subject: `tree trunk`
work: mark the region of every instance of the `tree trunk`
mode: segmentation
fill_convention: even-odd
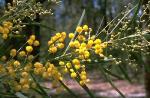
[[[145,83],[146,95],[147,97],[145,98],[150,98],[150,72],[145,72]]]
[[[145,70],[144,79],[145,81],[144,80],[145,84],[146,98],[150,98],[150,59],[149,61],[150,56],[146,56],[142,57],[144,58],[144,64]]]

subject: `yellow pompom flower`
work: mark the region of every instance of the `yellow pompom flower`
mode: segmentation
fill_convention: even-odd
[[[30,45],[34,44],[33,43],[33,40],[31,39],[30,39],[26,42]]]
[[[92,46],[94,43],[94,41],[93,40],[89,40],[87,44],[87,48],[92,48]]]
[[[29,90],[30,87],[29,84],[24,84],[22,87],[23,90]]]
[[[62,36],[61,33],[56,33],[56,36],[59,38]]]
[[[62,61],[59,61],[59,65],[63,66],[64,65],[66,64]]]
[[[41,73],[39,69],[38,68],[34,68],[34,73],[35,75],[39,75]]]
[[[50,47],[49,50],[50,53],[56,53],[57,51],[57,47],[53,46],[55,47]]]
[[[74,33],[69,33],[69,37],[70,39],[74,38],[75,34],[74,36]]]
[[[53,68],[49,67],[47,69],[48,74],[50,74],[51,76],[52,69]]]
[[[24,68],[24,71],[29,72],[31,70],[32,64],[26,64]]]
[[[10,54],[10,56],[14,56],[12,57],[16,56],[17,50],[15,49],[11,49]]]
[[[80,47],[84,48],[85,46],[86,48],[86,43],[83,42],[83,44],[82,42]]]
[[[8,28],[9,26],[5,23],[3,21],[3,27]]]
[[[85,41],[86,40],[85,36],[81,35],[78,35],[77,37],[79,41]]]
[[[84,56],[85,55],[79,55],[79,59],[85,59]]]
[[[23,84],[21,85],[26,84],[29,82],[29,79],[27,78],[22,77],[24,78],[20,78],[20,84]]]
[[[75,65],[75,69],[77,70],[80,69],[80,65]]]
[[[26,46],[26,51],[30,53],[31,52],[33,51],[33,47],[31,46]]]
[[[3,28],[3,32],[4,34],[8,34],[9,33],[9,29],[7,28]]]
[[[20,51],[19,54],[19,56],[24,57],[26,54],[26,52],[24,51]]]
[[[74,42],[71,41],[69,44],[69,45],[72,49],[75,45]]]
[[[36,36],[35,35],[31,35],[30,38],[30,39],[34,41],[36,38]]]
[[[77,76],[78,75],[74,72],[71,73],[71,78],[76,78]]]
[[[82,71],[81,74],[82,75],[86,75],[86,71]]]
[[[49,42],[48,40],[48,46],[49,46],[54,42],[50,40]]]
[[[72,62],[74,65],[80,65],[80,61],[77,59],[73,59]]]
[[[35,40],[33,44],[35,46],[39,46],[40,44],[41,43],[37,40]]]
[[[22,77],[26,78],[30,75],[26,72],[22,72],[21,75]]]
[[[39,68],[44,67],[42,66],[44,65],[39,62],[35,62],[34,65],[35,68]]]
[[[63,71],[64,73],[68,73],[68,69],[66,68],[64,68]]]
[[[75,47],[78,48],[80,47],[80,44],[78,40],[75,40],[74,43]]]
[[[15,67],[19,67],[20,66],[20,62],[18,61],[16,61],[13,63]]]
[[[95,50],[101,49],[102,48],[100,44],[97,44],[94,46]]]
[[[81,48],[80,50],[79,48],[79,52],[78,50],[79,54],[84,54],[85,49]]]
[[[52,38],[51,36],[51,41],[54,42],[59,39],[58,38],[57,36],[53,36]]]
[[[88,31],[88,26],[86,25],[84,25],[83,28],[84,31]]]
[[[89,58],[90,54],[88,51],[85,51],[84,54],[84,56],[86,59]]]
[[[60,42],[64,42],[65,39],[62,37],[57,40]]]
[[[74,72],[74,71],[71,67],[70,72]]]
[[[85,82],[83,81],[78,82],[81,84],[79,85],[83,85],[81,86],[85,85]]]
[[[89,40],[88,43],[88,45],[92,46],[94,42],[93,40]]]
[[[69,62],[67,63],[66,64],[67,68],[71,68],[71,63]]]
[[[80,78],[83,80],[86,80],[87,79],[86,75],[81,74]]]
[[[61,35],[64,37],[66,37],[66,32],[62,32]]]
[[[3,34],[2,37],[3,39],[7,39],[8,38],[8,34]]]
[[[76,32],[81,33],[83,30],[81,26],[79,26],[76,28]]]
[[[96,49],[95,52],[96,54],[100,54],[104,51],[101,49]]]
[[[33,55],[29,55],[28,58],[29,61],[31,61],[35,58],[34,57]]]
[[[4,21],[6,22],[3,22],[3,26],[9,29],[11,29],[13,25],[14,24],[8,21]]]
[[[64,48],[64,44],[62,43],[58,43],[57,45],[59,49],[60,49]]]
[[[102,40],[101,42],[101,39],[96,39],[94,42],[94,44],[101,44]]]

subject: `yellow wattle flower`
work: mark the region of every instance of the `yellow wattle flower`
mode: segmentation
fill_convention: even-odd
[[[80,65],[80,61],[77,59],[73,59],[72,62],[74,65]]]
[[[11,49],[10,54],[10,56],[14,56],[12,57],[16,56],[17,52],[17,50],[15,49]]]
[[[55,47],[50,47],[48,51],[51,53],[56,53],[57,51],[57,47],[53,46]]]
[[[30,53],[33,51],[33,47],[31,46],[26,46],[26,51]]]
[[[83,28],[84,31],[88,31],[88,26],[86,25],[84,25]]]
[[[37,40],[35,40],[33,44],[33,46],[39,46],[40,44],[41,43]]]
[[[36,38],[36,36],[35,35],[31,35],[29,39],[30,39],[34,41]]]
[[[77,76],[78,75],[74,72],[71,73],[71,78],[76,78]]]
[[[76,28],[76,32],[81,33],[83,30],[81,26],[79,26]]]
[[[75,34],[74,36],[74,33],[69,33],[69,37],[70,39],[74,38]]]

